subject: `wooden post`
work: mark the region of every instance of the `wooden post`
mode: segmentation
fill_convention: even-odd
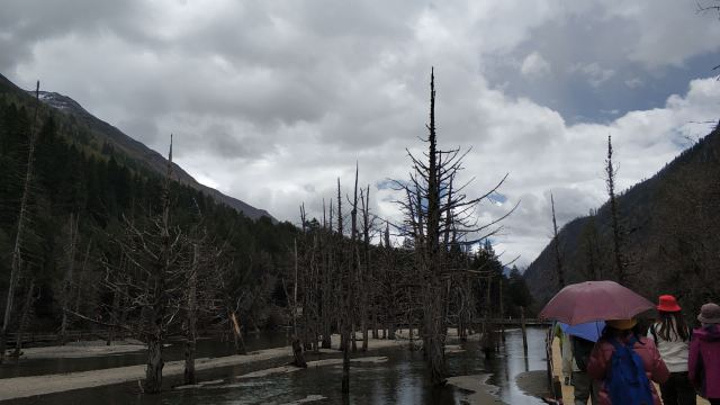
[[[523,351],[526,358],[528,356],[528,352],[527,333],[525,319],[525,311],[524,307],[520,307],[521,313],[521,326],[523,342]]]

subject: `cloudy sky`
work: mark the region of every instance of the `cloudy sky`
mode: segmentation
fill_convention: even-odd
[[[349,186],[356,161],[360,164],[361,183],[370,184],[375,214],[393,219],[399,216],[392,191],[382,186],[388,178],[406,179],[410,166],[404,149],[419,150],[427,118],[430,68],[436,68],[438,138],[442,147],[473,147],[465,162],[465,179],[476,178],[467,193],[480,196],[506,173],[511,174],[501,190],[504,204],[481,204],[477,215],[488,221],[522,199],[522,203],[495,241],[505,259],[521,255],[519,264],[529,264],[551,238],[550,191],[554,193],[560,225],[604,202],[603,168],[607,136],[613,135],[621,189],[650,176],[710,128],[720,113],[720,86],[711,69],[720,63],[720,22],[716,13],[699,13],[696,0],[464,1],[295,0],[193,1],[3,0],[0,16],[0,72],[27,89],[39,78],[43,89],[69,95],[94,114],[155,149],[165,151],[169,132],[176,134],[176,160],[201,182],[270,212],[278,219],[297,222],[298,206],[304,200],[311,214],[319,215],[323,198],[331,198],[337,176]]]

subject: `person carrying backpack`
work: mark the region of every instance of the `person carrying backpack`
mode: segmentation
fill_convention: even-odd
[[[587,373],[587,367],[595,342],[590,341],[580,337],[572,336],[572,350],[575,361],[576,369],[572,375],[572,381],[574,388],[574,405],[587,405],[588,399],[592,398],[592,405],[597,404],[597,386],[592,378]]]
[[[701,312],[697,318],[701,323],[703,327],[695,329],[691,340],[688,363],[688,375],[690,380],[700,392],[701,396],[708,399],[711,405],[720,405],[720,306],[713,303],[707,303],[701,307]]]
[[[685,322],[681,313],[681,308],[673,295],[661,295],[657,307],[659,315],[657,321],[648,330],[647,337],[654,341],[662,358],[670,372],[670,377],[666,383],[659,385],[664,405],[696,405],[696,393],[688,377],[688,353],[691,333]]]
[[[636,319],[608,320],[601,337],[593,348],[587,368],[587,372],[593,379],[597,380],[600,387],[598,395],[598,404],[603,405],[662,405],[660,399],[651,381],[661,384],[666,382],[670,374],[653,341],[638,334]]]

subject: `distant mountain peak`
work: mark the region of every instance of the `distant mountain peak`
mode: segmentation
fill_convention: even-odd
[[[81,107],[79,103],[69,97],[60,94],[55,92],[39,91],[39,99],[46,104],[51,106],[59,110],[63,111],[82,112],[86,114],[90,114]],[[28,91],[31,96],[35,97],[35,91]]]

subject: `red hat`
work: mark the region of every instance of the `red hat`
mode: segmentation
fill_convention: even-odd
[[[657,307],[657,311],[668,312],[679,312],[682,308],[678,305],[675,297],[671,295],[661,295],[659,298],[659,304]]]

